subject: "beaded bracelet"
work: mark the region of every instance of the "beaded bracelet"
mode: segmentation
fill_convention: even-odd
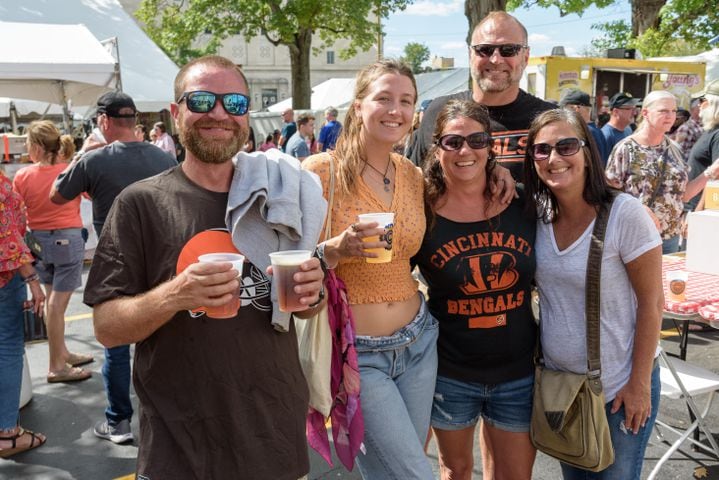
[[[24,283],[28,284],[32,282],[37,281],[39,280],[39,276],[37,273],[33,273],[27,277],[24,277],[23,279]]]

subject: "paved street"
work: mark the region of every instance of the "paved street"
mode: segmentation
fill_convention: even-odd
[[[49,439],[45,446],[9,460],[0,460],[0,479],[76,480],[97,480],[133,478],[134,466],[137,449],[135,444],[121,446],[96,438],[91,431],[94,423],[103,418],[105,400],[100,371],[102,364],[102,350],[93,335],[90,309],[81,304],[81,291],[73,295],[67,315],[66,337],[71,351],[95,354],[96,361],[88,366],[94,374],[90,380],[74,384],[47,384],[45,380],[47,365],[47,343],[43,342],[26,345],[34,393],[33,399],[21,412],[21,425],[45,433]],[[719,331],[691,334],[688,360],[719,373]],[[677,453],[661,472],[659,479],[691,479],[694,468],[701,464],[681,453]],[[342,466],[330,467],[311,452],[312,467],[309,479],[360,479],[358,472],[347,472]],[[688,424],[688,414],[680,401],[668,401],[663,398],[659,416],[672,425],[682,426]],[[540,480],[553,480],[561,477],[556,461],[540,454],[535,464],[533,478]],[[685,451],[715,469],[710,469],[707,479],[719,478],[716,468],[719,462],[687,448]],[[643,474],[644,479],[664,449],[650,445]],[[709,415],[712,430],[719,433],[719,402],[716,402]],[[668,336],[662,342],[662,346],[669,351],[678,351],[676,336]],[[432,444],[429,454],[437,474],[436,447]],[[242,472],[228,473],[228,478],[244,479]],[[136,418],[133,422],[133,432],[139,431]],[[475,478],[481,478],[481,469],[477,466]],[[475,463],[480,466],[480,458],[476,456]]]

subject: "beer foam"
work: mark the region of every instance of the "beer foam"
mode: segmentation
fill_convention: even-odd
[[[284,251],[269,253],[272,265],[283,266],[296,266],[311,258],[312,252],[305,250],[290,250]]]

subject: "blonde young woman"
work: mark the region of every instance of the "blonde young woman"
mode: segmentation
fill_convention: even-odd
[[[354,100],[348,112],[334,152],[311,156],[303,162],[303,167],[318,174],[322,181],[325,197],[329,197],[331,161],[335,174],[331,225],[332,238],[322,244],[326,261],[346,284],[357,333],[356,345],[361,378],[361,397],[365,426],[365,454],[360,454],[357,460],[360,472],[365,479],[394,478],[433,479],[432,470],[422,447],[428,431],[437,364],[436,345],[438,327],[436,321],[429,313],[411,273],[409,260],[418,250],[425,229],[422,174],[409,160],[392,151],[393,146],[410,130],[416,97],[416,86],[411,70],[399,61],[382,60],[363,69],[357,76]],[[376,255],[365,249],[389,247],[388,241],[362,242],[365,238],[387,233],[375,223],[359,223],[358,213],[395,212],[394,227],[391,239],[392,259],[390,263],[370,264],[365,260]]]
[[[61,134],[51,121],[35,121],[28,128],[27,148],[33,165],[19,170],[13,181],[13,187],[23,198],[27,207],[27,218],[30,231],[41,247],[41,256],[36,265],[47,298],[46,311],[49,351],[49,363],[47,381],[51,383],[79,381],[90,378],[91,372],[78,367],[93,361],[93,356],[69,352],[65,342],[65,314],[72,292],[82,284],[82,275],[84,244],[81,231],[80,198],[63,205],[57,205],[50,201],[50,190],[59,173],[67,167],[66,162],[75,152],[72,136]]]

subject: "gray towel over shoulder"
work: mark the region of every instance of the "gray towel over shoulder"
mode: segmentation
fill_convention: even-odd
[[[229,193],[226,215],[226,223],[235,246],[249,261],[264,272],[270,262],[269,253],[282,250],[314,250],[319,239],[327,208],[319,178],[313,173],[301,169],[299,160],[274,148],[264,152],[240,153],[233,159],[234,173]],[[289,331],[289,314],[280,312],[275,282],[271,282],[271,298],[273,305],[272,324],[278,331]]]

